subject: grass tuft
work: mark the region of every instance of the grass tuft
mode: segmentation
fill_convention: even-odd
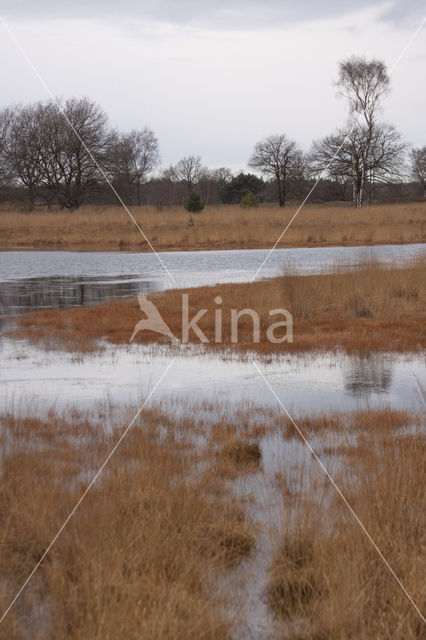
[[[249,442],[239,439],[233,439],[224,444],[221,451],[222,455],[237,465],[259,465],[262,456],[261,449],[258,443]]]

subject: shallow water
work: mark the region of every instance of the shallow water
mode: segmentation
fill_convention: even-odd
[[[90,305],[109,300],[176,287],[191,287],[216,283],[249,281],[268,255],[268,250],[232,250],[234,251],[162,252],[160,256],[175,281],[169,277],[154,253],[124,253],[52,251],[0,252],[0,317],[40,308],[61,308]],[[269,277],[289,268],[294,273],[323,273],[339,267],[353,268],[367,257],[394,263],[426,254],[426,244],[388,245],[370,247],[344,247],[277,249],[270,255],[258,277]]]
[[[45,404],[69,402],[89,404],[95,400],[104,401],[107,396],[115,403],[137,403],[160,376],[173,356],[178,357],[157,395],[177,394],[184,399],[213,399],[222,405],[246,398],[261,405],[277,402],[250,362],[234,356],[225,358],[196,348],[174,348],[136,345],[119,347],[108,346],[99,354],[80,355],[58,351],[50,352],[29,342],[12,340],[2,337],[0,343],[2,391],[0,397],[2,403],[21,396],[34,398]],[[107,299],[127,297],[173,286],[153,253],[99,253],[31,251],[0,253],[0,313],[5,323],[9,317],[31,308],[65,307],[95,304]],[[416,385],[415,375],[424,376],[424,357],[378,355],[365,359],[334,354],[312,354],[299,356],[282,356],[262,364],[262,369],[286,406],[304,410],[350,408],[366,402],[376,405],[385,402],[395,406],[411,406]],[[267,250],[242,250],[238,251],[166,252],[160,256],[181,287],[208,283],[249,280],[268,254]],[[340,247],[309,249],[282,249],[274,251],[261,274],[267,276],[287,268],[299,273],[321,273],[339,266],[353,267],[368,255],[384,261],[398,262],[426,253],[426,244],[414,245],[390,245],[374,247]]]
[[[241,401],[266,408],[277,406],[277,401],[250,361],[230,354],[226,357],[206,351],[199,347],[161,347],[154,345],[106,346],[103,352],[82,355],[61,351],[48,351],[27,341],[17,341],[3,337],[0,342],[0,355],[2,359],[0,405],[6,409],[13,404],[15,412],[23,404],[30,402],[32,407],[39,405],[40,410],[51,407],[62,408],[72,405],[81,408],[104,402],[140,406],[169,363],[175,358],[173,365],[153,396],[153,401],[177,398],[184,404],[208,402],[217,404],[218,409],[230,411]],[[409,356],[389,354],[378,354],[365,358],[335,353],[315,353],[299,355],[285,355],[262,361],[257,356],[253,356],[285,407],[292,413],[384,406],[403,408],[417,406],[420,402],[416,377],[425,380],[425,359],[423,355]]]
[[[254,523],[256,534],[256,548],[249,558],[236,569],[224,574],[219,586],[234,618],[238,611],[238,618],[233,637],[244,639],[256,638],[267,640],[282,637],[282,630],[269,609],[266,596],[268,570],[281,539],[283,518],[290,522],[293,512],[283,505],[283,495],[276,480],[278,474],[282,474],[299,490],[324,477],[306,446],[299,438],[285,439],[273,419],[285,413],[250,361],[230,353],[223,357],[204,351],[201,347],[145,345],[105,346],[104,351],[84,355],[58,351],[47,351],[27,341],[1,337],[0,354],[3,364],[0,374],[0,410],[42,416],[52,408],[69,415],[74,408],[102,413],[102,428],[118,428],[129,424],[170,362],[174,361],[167,375],[156,390],[148,406],[158,405],[172,415],[182,415],[205,423],[206,428],[216,420],[237,418],[240,411],[248,411],[253,420],[259,419],[267,424],[271,408],[271,432],[261,439],[262,460],[260,472],[236,478],[233,489]],[[294,419],[305,413],[380,407],[420,409],[422,405],[416,377],[426,382],[425,357],[383,354],[363,358],[337,353],[312,353],[263,359],[253,356],[282,403]],[[321,451],[323,444],[333,444],[336,435],[330,430],[325,439],[312,436],[310,443],[334,477],[338,466],[336,460]],[[87,483],[94,475],[87,470]],[[123,405],[128,414],[123,421]]]

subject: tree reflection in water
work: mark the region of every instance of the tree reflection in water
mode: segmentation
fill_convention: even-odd
[[[0,283],[0,318],[41,309],[64,309],[79,306],[89,306],[112,300],[135,297],[139,294],[147,294],[157,290],[160,285],[153,279],[124,275],[117,277],[104,277],[98,278],[81,276],[76,278],[68,276],[58,277],[31,278],[19,280],[14,280]]]
[[[392,382],[392,364],[389,358],[378,354],[368,357],[354,357],[348,358],[347,362],[343,368],[344,382],[344,387],[346,392],[356,396],[372,393],[387,393],[390,389]]]

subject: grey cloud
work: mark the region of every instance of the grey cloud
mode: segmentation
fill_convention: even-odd
[[[275,27],[301,21],[337,16],[367,8],[385,4],[379,0],[359,0],[355,3],[351,0],[159,0],[69,0],[65,1],[55,0],[2,0],[2,14],[6,17],[20,18],[22,20],[44,20],[50,18],[90,18],[107,21],[110,19],[129,18],[141,21],[165,22],[177,25],[194,25],[215,28]],[[400,21],[420,13],[424,0],[394,0],[384,12],[383,19]]]

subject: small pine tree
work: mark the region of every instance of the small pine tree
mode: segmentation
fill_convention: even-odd
[[[240,204],[241,208],[253,208],[251,207],[257,208],[259,205],[259,201],[256,195],[249,191],[241,198]]]
[[[192,192],[189,197],[185,205],[186,210],[194,213],[202,211],[204,207],[204,205],[201,200],[200,196],[196,193]]]

